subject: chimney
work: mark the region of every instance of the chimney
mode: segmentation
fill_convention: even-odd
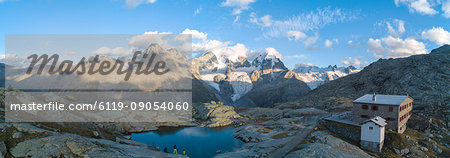
[[[373,102],[377,101],[376,100],[376,94],[374,92],[372,99]]]

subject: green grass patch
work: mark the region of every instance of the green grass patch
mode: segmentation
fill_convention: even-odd
[[[289,132],[283,132],[278,134],[277,134],[271,137],[271,138],[275,139],[279,139],[283,138],[290,137]]]

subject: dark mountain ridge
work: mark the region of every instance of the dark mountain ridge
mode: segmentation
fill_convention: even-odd
[[[314,107],[323,106],[325,101],[331,97],[342,97],[351,99],[355,99],[367,93],[408,95],[414,98],[414,112],[422,114],[436,116],[446,120],[450,120],[449,112],[450,98],[450,45],[445,45],[433,50],[428,54],[416,55],[404,58],[390,59],[380,59],[366,67],[362,71],[329,82],[313,90],[294,101],[277,105],[278,107],[307,106],[312,106]]]

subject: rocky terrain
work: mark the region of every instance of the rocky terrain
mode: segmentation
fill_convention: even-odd
[[[288,110],[283,110],[268,108],[248,108],[239,112],[243,117],[248,118],[247,124],[236,128],[235,133],[233,136],[245,142],[242,148],[233,152],[228,152],[215,156],[218,157],[266,157],[278,155],[279,156],[285,155],[289,152],[311,132],[316,126],[317,121],[327,112],[311,108],[305,109],[298,109],[294,111]]]
[[[405,133],[401,134],[387,130],[383,149],[381,153],[375,153],[359,148],[359,142],[349,139],[331,131],[323,123],[322,118],[330,115],[332,113],[313,108],[286,109],[268,108],[244,108],[237,111],[245,119],[243,124],[235,129],[234,137],[240,139],[245,143],[242,148],[232,152],[228,152],[217,155],[216,157],[381,157],[385,158],[396,157],[446,157],[449,153],[448,136],[436,135],[413,129],[407,129]]]
[[[323,117],[330,114],[325,111],[313,108],[289,109],[257,108],[248,108],[240,110],[239,114],[248,119],[245,125],[236,128],[236,132],[233,136],[245,142],[242,148],[238,150],[217,155],[216,157],[373,157],[361,149],[356,145],[345,141],[334,136],[330,133],[317,122]]]
[[[433,137],[433,135],[428,134],[412,129],[407,129],[404,134],[400,134],[390,131],[386,131],[385,135],[385,139],[386,143],[385,144],[382,152],[381,157],[392,157],[396,156],[409,157],[446,157],[449,153],[448,145],[447,147],[441,144],[445,144],[445,140],[443,140],[437,137]]]
[[[369,65],[359,72],[329,82],[313,90],[300,98],[290,102],[277,104],[276,107],[282,109],[313,107],[330,111],[343,111],[350,110],[352,100],[368,93],[410,95],[414,100],[413,115],[408,122],[408,130],[403,134],[390,134],[386,139],[386,145],[383,152],[382,157],[391,157],[397,155],[412,157],[441,156],[449,154],[449,123],[450,117],[449,113],[450,97],[450,45],[445,45],[441,47],[433,50],[429,54],[419,55],[396,59],[381,59]]]
[[[99,139],[100,134],[97,130],[92,132],[94,138],[77,135],[58,131],[57,129],[53,130],[41,124],[34,125],[26,123],[1,123],[0,127],[2,131],[0,136],[1,142],[0,148],[2,156],[27,157],[59,157],[63,156],[68,157],[145,157],[182,157],[184,156],[164,153],[153,147],[148,146],[142,143],[137,142],[124,138],[115,137],[115,140]]]
[[[223,105],[223,102],[217,102],[213,101],[210,103],[198,103],[194,105],[193,113],[194,119],[196,119],[201,126],[212,127],[221,127],[233,125],[237,125],[238,122],[242,121],[243,117],[236,113],[235,108],[231,106]]]
[[[56,135],[52,135],[47,137],[30,139],[19,143],[14,147],[10,149],[11,155],[17,157],[24,157],[28,156],[39,157],[46,157],[66,155],[67,156],[94,157],[184,157],[180,155],[169,154],[161,152],[157,149],[153,149],[144,144],[130,140],[124,140],[118,139],[115,141],[100,139],[88,138],[77,135],[69,134],[58,134]]]
[[[362,150],[358,147],[340,139],[332,135],[326,131],[316,131],[311,133],[306,140],[304,144],[300,144],[297,148],[298,150],[292,152],[287,155],[286,158],[309,157],[368,157],[373,157]]]

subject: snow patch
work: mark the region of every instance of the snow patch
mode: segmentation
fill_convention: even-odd
[[[227,77],[223,74],[217,73],[212,73],[210,74],[202,74],[201,76],[201,80],[202,80],[207,84],[215,89],[219,92],[220,92],[220,88],[218,83],[214,82],[214,77],[218,75],[222,76],[223,78]]]
[[[233,102],[239,99],[250,91],[253,87],[252,83],[250,78],[246,72],[232,72],[229,79],[230,83],[232,86],[234,92],[231,96],[231,98]]]

